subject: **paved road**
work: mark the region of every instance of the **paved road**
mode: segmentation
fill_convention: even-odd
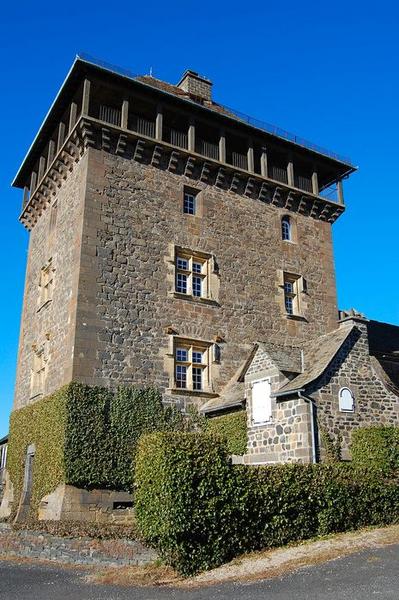
[[[361,600],[399,600],[399,545],[367,551],[310,568],[305,568],[285,577],[248,584],[227,584],[188,591],[157,588],[126,588],[85,584],[83,571],[53,566],[37,566],[32,563],[0,562],[0,598],[6,600],[181,600]]]

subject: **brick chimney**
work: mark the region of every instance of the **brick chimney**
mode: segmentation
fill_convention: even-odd
[[[212,83],[211,81],[201,76],[197,73],[191,70],[186,70],[181,79],[177,85],[178,87],[186,92],[191,96],[196,99],[211,101],[211,97]]]

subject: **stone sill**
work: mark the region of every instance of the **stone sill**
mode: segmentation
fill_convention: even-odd
[[[250,424],[249,429],[253,429],[264,428],[269,426],[273,426],[273,428],[276,424],[276,421],[272,419],[272,420],[267,421],[262,423],[251,423],[251,426]]]
[[[198,397],[209,398],[215,398],[219,396],[219,394],[203,390],[201,391],[187,389],[177,388],[167,388],[165,392],[169,395],[178,395]]]
[[[308,322],[308,319],[302,315],[290,314],[286,313],[285,315],[288,320],[293,320],[305,322]]]
[[[179,299],[190,301],[195,303],[208,305],[215,306],[220,306],[220,304],[215,300],[208,298],[202,297],[198,297],[188,294],[181,293],[177,292],[170,292],[170,296],[174,298]]]
[[[43,309],[48,306],[52,303],[52,299],[49,299],[46,301],[38,307],[37,312],[37,313],[41,311]]]

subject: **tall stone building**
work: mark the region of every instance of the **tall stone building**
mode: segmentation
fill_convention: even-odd
[[[159,386],[166,401],[183,408],[194,403],[209,416],[247,406],[249,436],[247,462],[318,459],[317,410],[331,432],[341,431],[347,449],[352,426],[368,422],[398,422],[398,398],[392,386],[394,367],[387,383],[371,359],[385,355],[383,347],[370,356],[368,339],[371,323],[356,313],[345,313],[338,324],[331,227],[344,210],[342,181],[356,169],[349,160],[279,129],[251,119],[214,102],[211,81],[189,70],[175,86],[146,75],[137,77],[78,56],[64,82],[13,182],[24,191],[21,222],[30,232],[14,409],[22,408],[72,381],[114,387],[121,383]],[[390,364],[395,364],[399,328],[393,328]],[[379,388],[371,399],[367,389],[369,380]]]

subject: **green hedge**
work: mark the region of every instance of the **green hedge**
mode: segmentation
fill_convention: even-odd
[[[354,430],[352,434],[352,441],[351,450],[353,463],[358,466],[363,467],[368,467],[379,470],[383,473],[388,474],[399,470],[399,427],[394,427],[375,426],[371,427],[364,427]]]
[[[205,431],[211,433],[218,435],[226,440],[228,452],[231,454],[242,455],[246,452],[247,446],[247,416],[246,411],[242,410],[224,415],[207,419],[206,424]]]
[[[399,480],[384,480],[381,475],[345,464],[329,465],[283,465],[263,467],[233,466],[228,462],[228,451],[224,441],[212,435],[187,433],[183,434],[154,433],[140,440],[136,462],[136,515],[139,528],[146,541],[156,547],[163,558],[183,575],[192,575],[202,570],[217,566],[242,553],[369,525],[385,525],[399,520]]]
[[[64,453],[67,388],[63,388],[56,393],[24,408],[12,412],[10,419],[10,427],[7,465],[14,488],[14,503],[13,514],[17,510],[23,484],[25,459],[27,448],[30,444],[35,444],[35,457],[33,465],[33,475],[31,505],[33,511],[37,508],[42,497],[51,492],[61,483],[65,481]]]
[[[41,498],[55,489],[57,485],[64,482],[82,488],[102,488],[131,490],[133,486],[134,460],[136,445],[141,434],[155,430],[166,431],[186,428],[187,424],[181,413],[172,407],[163,407],[160,393],[154,389],[139,389],[123,387],[114,392],[104,388],[72,383],[52,395],[11,413],[8,466],[15,493],[14,513],[17,509],[23,483],[24,463],[27,447],[35,443],[36,451],[33,467],[32,514],[36,511]]]

